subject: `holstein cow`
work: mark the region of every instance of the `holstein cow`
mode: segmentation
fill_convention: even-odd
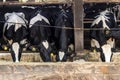
[[[46,62],[50,62],[51,60],[51,56],[50,55],[52,51],[52,49],[51,45],[49,41],[50,34],[51,34],[50,28],[49,25],[50,27],[50,22],[49,21],[46,17],[47,15],[45,10],[39,9],[35,9],[35,13],[34,11],[33,13],[30,20],[29,25],[29,40],[31,44],[31,45],[35,45],[39,50],[40,51],[40,55],[43,61]]]
[[[8,42],[10,46],[10,50],[12,57],[13,61],[15,62],[19,62],[21,57],[22,49],[23,46],[27,43],[27,39],[26,38],[28,34],[27,29],[27,25],[26,27],[27,20],[26,22],[25,15],[21,12],[19,12],[15,13],[17,12],[13,12],[11,13],[6,13],[5,16],[5,21],[6,21],[4,25],[3,34],[5,40],[8,41]]]
[[[91,29],[90,33],[91,32],[90,34],[91,38],[91,47],[95,47],[100,49],[100,56],[102,61],[105,62],[109,62],[111,61],[112,53],[113,55],[112,50],[113,47],[114,49],[114,41],[116,40],[108,35],[112,32],[111,31],[110,29],[115,27],[116,25],[116,19],[113,13],[112,13],[107,10],[101,12],[100,13],[97,17],[96,15],[96,18],[93,22],[91,26],[92,31]]]
[[[70,7],[67,8],[66,6],[63,10],[62,8],[61,11],[60,11],[56,20],[55,23],[56,28],[55,29],[55,39],[57,50],[58,51],[57,54],[57,61],[67,61],[68,46],[71,44],[74,44],[74,34],[73,29],[65,29],[65,27],[68,28],[73,28],[73,16],[72,11]]]

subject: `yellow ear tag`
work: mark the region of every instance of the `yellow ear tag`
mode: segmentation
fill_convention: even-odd
[[[93,51],[95,54],[97,52],[95,48]]]
[[[8,50],[8,47],[6,46],[4,46],[4,50]]]
[[[32,51],[36,51],[36,48],[32,47]]]
[[[55,54],[51,53],[50,56],[53,57],[54,55]]]

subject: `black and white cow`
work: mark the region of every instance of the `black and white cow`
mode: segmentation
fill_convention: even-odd
[[[91,40],[91,47],[95,47],[100,49],[100,56],[102,61],[105,62],[109,62],[111,61],[112,53],[113,55],[112,51],[112,47],[113,49],[114,47],[115,42],[114,44],[115,39],[114,38],[109,36],[109,35],[111,32],[111,28],[114,28],[116,25],[116,18],[113,13],[108,11],[109,10],[105,10],[105,11],[100,12],[100,14],[96,16],[96,18],[93,22],[91,26],[91,30],[92,29],[90,32]]]
[[[19,12],[15,13],[17,12],[14,12],[10,13],[6,13],[5,16],[5,22],[3,31],[3,35],[4,39],[8,42],[10,46],[10,50],[12,57],[13,61],[15,62],[19,62],[21,57],[22,49],[23,46],[27,43],[27,39],[26,38],[28,34],[27,27],[26,25],[27,21],[25,18],[25,15],[21,12]]]
[[[50,62],[51,60],[51,54],[52,50],[50,42],[49,43],[51,33],[50,29],[49,25],[50,27],[50,23],[48,19],[47,20],[47,16],[48,16],[46,11],[38,8],[39,9],[35,9],[35,12],[34,10],[30,20],[29,25],[29,40],[32,46],[33,45],[37,46],[38,50],[39,48],[40,54],[40,55],[43,61],[46,62]]]
[[[61,9],[55,22],[55,27],[56,25],[55,32],[55,39],[57,50],[57,59],[56,57],[57,61],[67,61],[68,46],[71,44],[74,44],[74,34],[73,29],[65,29],[65,27],[68,28],[73,28],[73,15],[72,11],[70,7],[66,8],[66,7],[63,9]]]

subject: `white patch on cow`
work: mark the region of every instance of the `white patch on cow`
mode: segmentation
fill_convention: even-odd
[[[68,46],[68,52],[73,51],[74,51],[74,46],[75,45],[71,44],[69,45]]]
[[[14,62],[19,62],[18,58],[20,46],[17,42],[12,44],[12,48],[15,54],[15,57],[16,61]]]
[[[26,8],[35,9],[37,7],[31,6],[21,6],[22,8]]]
[[[59,56],[60,62],[62,60],[65,54],[65,52],[61,51],[59,51]]]
[[[92,39],[91,42],[91,47],[95,47],[100,48],[100,45],[98,41],[94,39]]]
[[[35,22],[44,20],[46,23],[50,24],[50,23],[47,18],[39,14],[38,14],[30,20],[30,24],[29,28],[31,28],[32,24],[36,23]]]
[[[8,20],[10,16],[17,15],[19,18],[19,15],[21,19],[22,18],[27,24],[28,22],[25,18],[25,14],[22,12],[13,12],[11,13],[6,13],[5,16],[5,20]]]
[[[27,43],[27,39],[24,39],[20,41],[20,44],[26,44]]]
[[[47,40],[46,40],[42,42],[43,46],[47,49],[49,48],[49,44]]]
[[[24,19],[24,15],[22,13],[15,13],[14,11],[13,13],[7,13],[5,14],[5,17],[7,21],[6,22],[4,26],[4,29],[3,32],[4,32],[5,28],[7,27],[7,31],[12,25],[15,25],[15,31],[16,31],[23,26],[22,25],[27,28],[25,21],[28,21]],[[19,16],[21,16],[20,18]],[[23,17],[22,19],[21,17]],[[18,16],[18,15],[20,15]],[[8,26],[7,26],[8,25]]]
[[[110,30],[110,29],[106,23],[105,21],[110,21],[108,19],[110,18],[105,15],[105,14],[109,12],[106,10],[102,12],[101,11],[100,15],[96,16],[96,18],[93,22],[91,26],[95,26],[94,25],[99,23],[101,21],[103,22],[103,26],[104,30],[105,28],[109,30]]]
[[[115,48],[115,39],[109,38],[111,39],[107,40],[107,43],[113,48]]]
[[[111,56],[112,55],[111,46],[108,44],[106,44],[101,47],[103,51],[105,58],[105,62],[110,62]]]

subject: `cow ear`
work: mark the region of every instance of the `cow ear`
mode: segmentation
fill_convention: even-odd
[[[8,17],[12,14],[10,13],[6,13],[4,16],[6,21],[7,19],[8,21]]]

